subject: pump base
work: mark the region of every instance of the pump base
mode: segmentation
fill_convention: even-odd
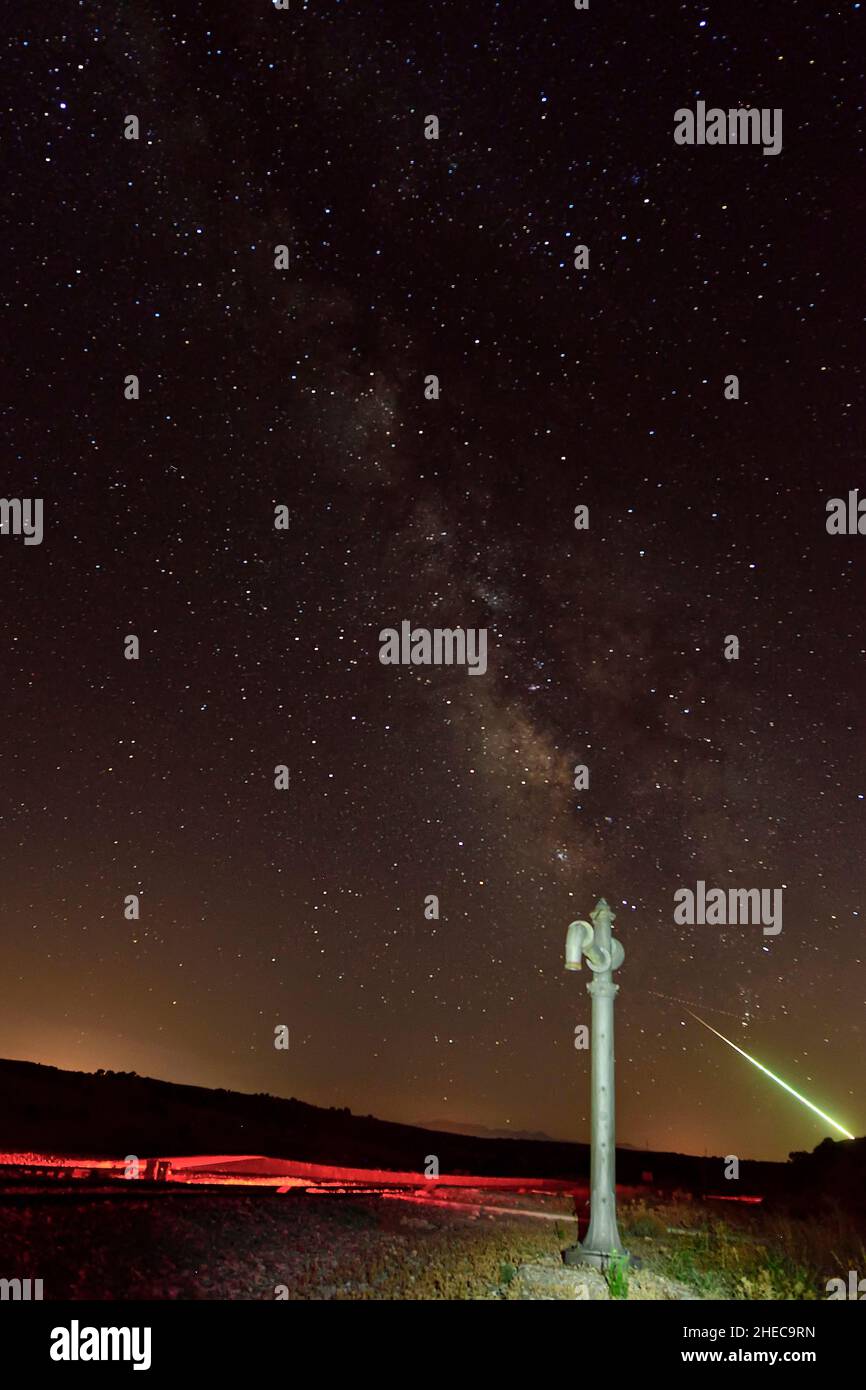
[[[576,1267],[589,1265],[604,1272],[609,1268],[611,1257],[611,1251],[590,1250],[583,1245],[575,1245],[566,1249],[563,1253],[563,1259],[565,1264],[570,1267]],[[630,1261],[631,1257],[628,1251],[620,1249],[614,1252],[617,1258]]]

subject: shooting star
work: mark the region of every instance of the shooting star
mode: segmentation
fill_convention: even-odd
[[[706,1004],[698,1003],[666,994],[656,990],[648,990],[649,993],[668,1002],[673,1002],[685,1007],[691,1011],[692,1007],[701,1007],[708,1011],[723,1015],[733,1019],[745,1025],[745,1019],[744,1015],[748,1015],[750,1011],[746,1009],[736,1013]],[[765,1021],[773,1021],[769,1017]]]
[[[796,1098],[846,1138],[855,1139],[854,1135],[850,1133],[841,1125],[803,1096],[787,1083],[773,1073],[766,1067],[691,1011],[687,1010],[695,1020],[726,1043],[758,1069],[773,1080],[785,1090]]]

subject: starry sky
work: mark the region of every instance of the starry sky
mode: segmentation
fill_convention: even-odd
[[[563,972],[565,926],[607,896],[626,952],[617,1004],[618,1138],[636,1146],[778,1159],[832,1132],[689,1018],[691,1007],[857,1133],[864,1132],[864,538],[826,534],[826,499],[865,484],[862,415],[862,7],[848,3],[604,3],[578,13],[567,0],[339,0],[97,4],[12,7],[5,41],[9,135],[2,199],[5,246],[4,496],[44,498],[44,543],[2,535],[1,1056],[283,1095],[408,1122],[448,1121],[587,1139],[590,1059],[573,1047],[574,1026],[589,1021],[586,977]],[[674,145],[674,111],[697,103],[783,109],[783,152]],[[486,627],[489,670],[381,666],[378,633],[407,619],[419,627]],[[784,930],[673,924],[674,892],[701,879],[711,886],[784,888]],[[126,634],[140,637],[140,660],[123,659]],[[141,895],[140,921],[123,917],[129,893]],[[127,114],[140,117],[140,140],[122,138]],[[739,374],[740,400],[724,399],[726,374]],[[123,398],[128,373],[140,376],[140,400]],[[724,660],[726,635],[739,636],[740,660]],[[589,767],[590,787],[574,790],[575,765]],[[289,269],[274,268],[275,245],[289,246]],[[574,269],[575,245],[589,247],[589,269]],[[290,1029],[289,1051],[273,1048],[278,1024]]]

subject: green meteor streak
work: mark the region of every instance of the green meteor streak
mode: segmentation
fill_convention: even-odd
[[[821,1118],[848,1139],[854,1139],[854,1135],[850,1133],[834,1120],[793,1088],[746,1052],[689,1010],[687,1010],[693,1018],[718,1037],[762,1072],[773,1080],[785,1090],[796,1098]]]

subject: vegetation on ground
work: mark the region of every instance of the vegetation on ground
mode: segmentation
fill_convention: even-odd
[[[620,1233],[632,1252],[659,1272],[690,1287],[703,1298],[758,1300],[826,1300],[828,1279],[841,1276],[847,1280],[849,1270],[866,1270],[866,1251],[863,1235],[855,1230],[848,1215],[826,1203],[810,1219],[759,1207],[725,1203],[723,1212],[713,1204],[688,1201],[652,1202],[645,1199],[619,1205]]]

